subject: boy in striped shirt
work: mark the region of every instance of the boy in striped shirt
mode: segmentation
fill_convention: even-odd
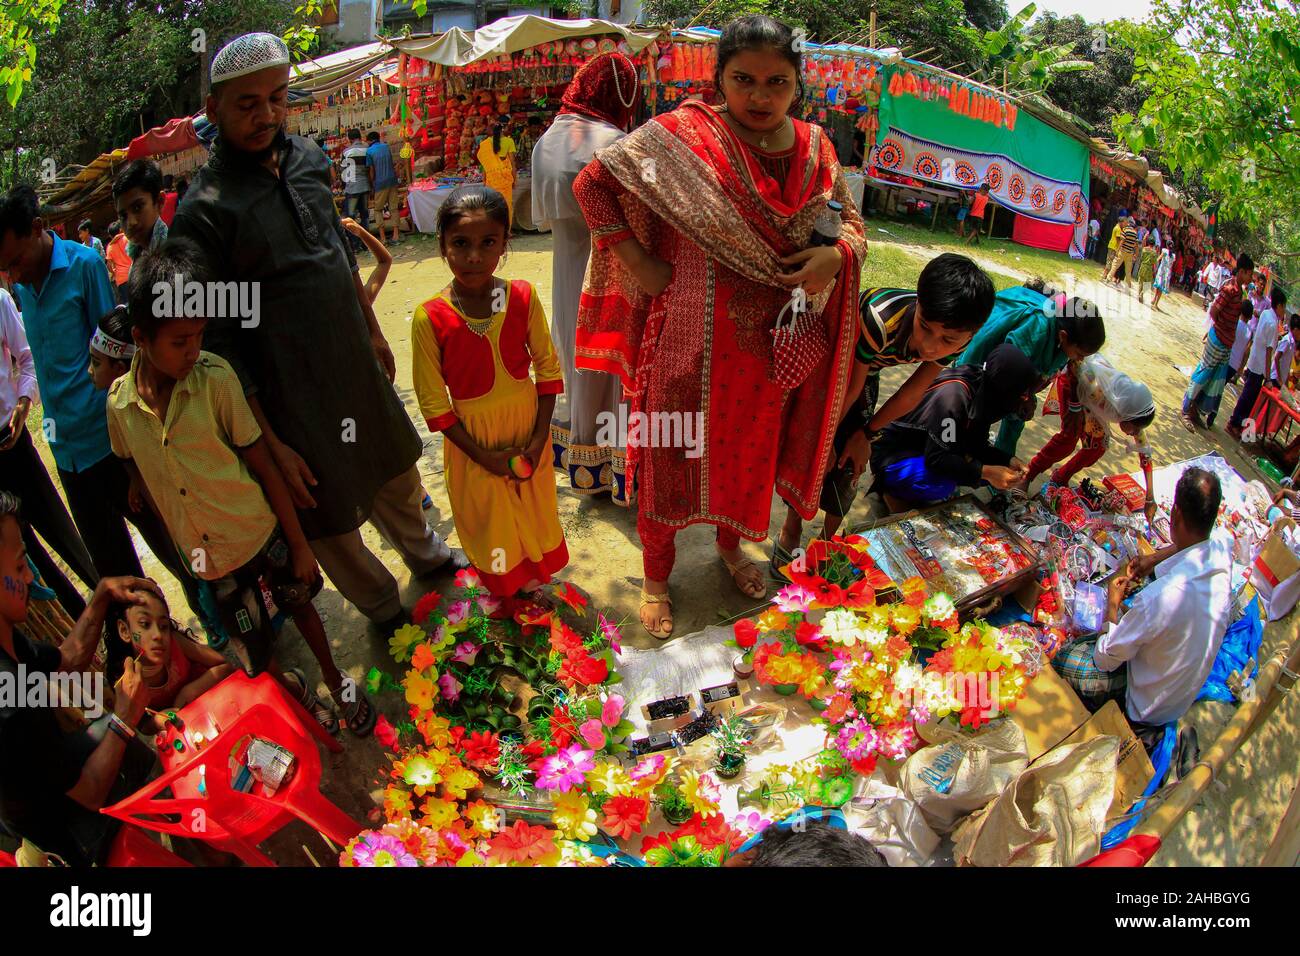
[[[886,426],[914,409],[934,379],[968,344],[992,311],[996,292],[991,279],[971,258],[948,252],[930,261],[920,274],[916,291],[873,287],[860,292],[860,331],[845,411],[834,440],[834,456],[823,482],[820,504],[826,516],[821,538],[835,535],[856,494],[856,482],[869,461],[872,441]],[[788,563],[801,541],[802,520],[794,508],[790,508],[773,549],[771,564],[772,576],[781,579],[778,569]],[[880,371],[903,365],[917,366],[907,381],[877,410]]]

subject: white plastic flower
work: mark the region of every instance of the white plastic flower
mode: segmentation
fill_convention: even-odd
[[[845,646],[851,646],[864,637],[864,630],[858,617],[851,610],[844,608],[834,608],[827,611],[820,624],[821,631],[828,641]]]

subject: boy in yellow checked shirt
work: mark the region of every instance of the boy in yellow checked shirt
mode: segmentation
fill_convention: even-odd
[[[324,678],[349,727],[359,737],[371,733],[377,714],[358,685],[346,681],[334,663],[322,623],[311,601],[323,582],[281,473],[271,457],[234,371],[222,358],[199,350],[207,317],[190,315],[180,302],[168,303],[153,292],[210,280],[200,267],[197,248],[184,241],[173,241],[135,261],[130,282],[130,316],[136,352],[130,368],[110,389],[107,403],[108,431],[113,453],[126,461],[134,487],[141,485],[195,575],[211,584],[223,625],[241,653],[241,663],[251,675],[268,670],[291,691],[329,732],[338,733],[338,723],[329,707],[318,699],[302,671],[281,672],[273,655],[275,632],[262,598],[263,580],[280,608],[289,613],[316,658]]]

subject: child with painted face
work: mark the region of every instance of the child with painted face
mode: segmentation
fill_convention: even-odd
[[[262,598],[263,586],[270,591],[277,607],[290,614],[316,660],[337,707],[351,731],[360,737],[371,733],[378,715],[356,682],[346,681],[333,659],[323,625],[312,601],[324,583],[280,470],[276,466],[234,371],[222,357],[200,350],[207,317],[188,313],[189,302],[170,301],[173,290],[211,281],[193,243],[172,240],[136,261],[130,281],[130,315],[135,353],[129,370],[110,388],[107,405],[109,439],[113,453],[124,460],[135,481],[142,483],[181,553],[188,557],[192,574],[211,585],[221,622],[245,670],[252,676],[268,670],[289,688],[329,733],[337,733],[338,721],[330,707],[319,699],[301,671],[280,672],[274,655],[275,631]]]
[[[110,609],[106,621],[106,640],[120,639],[129,645],[146,693],[146,707],[155,711],[184,707],[231,674],[234,669],[219,652],[197,642],[189,631],[184,630],[172,619],[166,602],[153,592],[144,592],[144,600],[137,604],[119,604]],[[156,717],[147,713],[138,726],[146,733],[158,733],[162,728]]]
[[[119,305],[99,319],[89,347],[89,363],[87,371],[97,389],[106,390],[119,378],[128,372],[136,347],[132,340],[128,310],[125,305]]]
[[[554,472],[551,463],[549,429],[557,395],[563,391],[563,380],[540,298],[530,282],[501,280],[494,274],[506,251],[510,219],[506,199],[492,187],[476,185],[457,188],[439,209],[437,226],[440,248],[453,277],[444,289],[416,309],[412,321],[413,380],[421,410],[431,431],[442,432],[447,490],[458,535],[467,557],[490,592],[507,598],[544,584],[569,561],[558,517]]]

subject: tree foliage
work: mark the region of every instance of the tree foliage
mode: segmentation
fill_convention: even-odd
[[[1295,82],[1300,73],[1300,16],[1291,4],[1277,0],[1155,0],[1151,18],[1140,25],[1120,24],[1119,38],[1134,52],[1135,80],[1148,91],[1140,108],[1118,115],[1113,129],[1133,150],[1157,149],[1169,164],[1200,175],[1208,195],[1220,199],[1225,216],[1238,217],[1258,232],[1271,255],[1300,256],[1300,249],[1285,247],[1295,239],[1294,221],[1300,196],[1300,132],[1294,112]]]
[[[249,30],[283,31],[295,20],[292,0],[212,0],[147,4],[122,0],[97,0],[93,3],[65,0],[56,29],[34,39],[35,79],[22,91],[12,108],[0,111],[0,185],[7,186],[19,178],[34,180],[40,170],[88,162],[105,149],[121,145],[150,126],[201,109],[199,75],[205,65],[204,48],[213,53],[224,41]]]
[[[1031,29],[1029,25],[1037,10],[1036,4],[1028,3],[998,29],[986,31],[963,28],[982,59],[976,75],[992,86],[1004,81],[1009,90],[1024,93],[1042,93],[1054,79],[1064,75],[1092,70],[1094,64],[1086,59],[1074,57],[1074,42],[1050,42],[1044,33]]]

